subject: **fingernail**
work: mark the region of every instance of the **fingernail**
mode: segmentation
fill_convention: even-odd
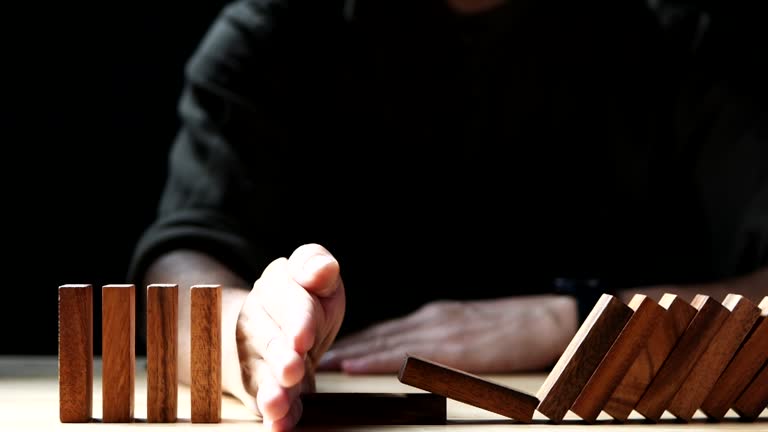
[[[333,258],[327,255],[314,255],[305,262],[303,266],[303,270],[305,277],[313,277],[316,273],[329,264],[333,262]]]

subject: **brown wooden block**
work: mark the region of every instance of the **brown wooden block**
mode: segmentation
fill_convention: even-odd
[[[658,303],[664,310],[663,314],[658,325],[648,339],[647,343],[633,362],[603,409],[615,419],[621,421],[626,421],[640,399],[696,313],[696,309],[688,303],[674,294],[667,293],[662,296]]]
[[[147,287],[147,315],[146,319],[147,359],[147,421],[152,423],[159,422],[175,422],[177,418],[177,388],[178,382],[177,371],[178,329],[178,285],[162,284],[152,284]]]
[[[761,315],[742,346],[736,354],[716,383],[701,408],[708,417],[719,420],[723,419],[736,400],[749,384],[761,368],[768,360],[768,297],[765,297],[759,305]]]
[[[632,315],[632,309],[610,294],[603,294],[565,350],[539,390],[537,396],[541,401],[537,410],[558,424],[565,416]]]
[[[716,382],[754,325],[760,314],[760,309],[748,299],[736,294],[728,294],[722,304],[730,313],[694,366],[670,403],[667,410],[681,420],[690,421],[695,413],[712,390]]]
[[[303,408],[299,426],[336,425],[440,425],[446,423],[447,406],[445,396],[430,393],[306,393],[301,396]]]
[[[102,286],[102,385],[103,423],[124,423],[133,421],[134,411],[135,363],[135,286],[131,284],[112,284]]]
[[[589,423],[594,423],[605,405],[641,350],[645,347],[650,336],[659,324],[665,310],[655,300],[640,294],[636,294],[631,300],[628,305],[634,312],[629,320],[583,389],[571,408],[573,412]]]
[[[635,410],[650,420],[655,421],[659,420],[701,355],[705,351],[722,324],[730,313],[724,306],[711,297],[699,294],[695,296],[691,303],[697,312],[638,403]]]
[[[221,343],[222,327],[222,287],[218,285],[195,285],[190,288],[191,320],[191,422],[196,423],[217,423],[221,421],[222,396],[222,347]]]
[[[756,420],[760,415],[768,406],[768,363],[766,363],[758,374],[754,377],[752,381],[736,401],[733,408],[744,420]]]
[[[403,383],[439,395],[511,418],[526,423],[530,423],[539,400],[532,395],[494,383],[477,376],[425,359],[415,356],[407,355],[398,375],[399,380]]]
[[[59,286],[58,293],[58,311],[59,319],[58,342],[58,368],[60,421],[64,423],[75,423],[88,422],[92,419],[93,391],[93,299],[92,284],[68,284]]]

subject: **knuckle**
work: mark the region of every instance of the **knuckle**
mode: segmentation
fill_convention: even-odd
[[[437,300],[426,304],[421,307],[419,311],[421,313],[428,316],[432,316],[441,315],[447,313],[452,313],[460,311],[460,302],[453,300]]]

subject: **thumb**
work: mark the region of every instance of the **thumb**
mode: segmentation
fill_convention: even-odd
[[[340,272],[339,263],[329,251],[320,245],[316,244],[306,244],[297,248],[288,259],[288,264],[290,273],[294,280],[301,285],[308,291],[320,297],[330,297],[335,293],[340,283]]]

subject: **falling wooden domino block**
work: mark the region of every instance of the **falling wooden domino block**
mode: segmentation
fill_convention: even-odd
[[[58,373],[59,387],[60,421],[66,423],[75,423],[88,422],[92,419],[93,391],[93,299],[92,284],[67,284],[59,287],[58,292],[59,337],[58,344]]]
[[[530,423],[539,401],[536,397],[489,381],[477,376],[425,359],[416,356],[408,355],[402,365],[397,378],[403,383],[439,395],[511,418],[526,423]]]
[[[768,360],[768,297],[765,297],[759,305],[761,315],[744,343],[726,369],[715,384],[713,389],[701,407],[702,411],[711,419],[722,420],[737,399],[744,391],[761,368]]]
[[[152,284],[147,287],[146,298],[147,313],[146,317],[147,371],[147,421],[151,423],[160,422],[175,422],[177,418],[177,383],[178,305],[178,285],[166,284]]]
[[[583,389],[571,408],[573,412],[589,423],[594,423],[616,388],[640,352],[647,344],[649,337],[659,324],[665,310],[654,300],[638,293],[632,299],[628,305],[634,312],[625,326]]]
[[[659,420],[701,355],[706,349],[713,338],[730,312],[721,304],[711,297],[699,294],[695,296],[691,303],[697,312],[638,403],[635,410],[650,420],[655,421]]]
[[[760,315],[760,309],[753,303],[740,295],[730,294],[723,301],[723,306],[730,312],[717,332],[688,375],[669,405],[668,410],[681,420],[690,421],[697,410],[709,394],[718,379],[754,325]]]
[[[596,304],[547,377],[537,394],[541,401],[537,410],[556,423],[561,422],[624,327],[632,315],[632,309],[610,294],[603,294]]]
[[[750,384],[735,402],[733,408],[743,419],[750,420],[756,420],[760,415],[768,406],[768,363],[766,363],[758,374],[754,378]]]
[[[102,385],[103,423],[123,423],[133,421],[134,411],[135,359],[135,286],[131,284],[112,284],[102,286]]]
[[[222,289],[220,285],[195,285],[190,288],[191,322],[191,419],[192,423],[217,423],[221,421],[222,396],[222,347],[221,343],[222,331]]]
[[[688,303],[674,294],[667,293],[662,296],[658,303],[664,310],[658,326],[648,339],[646,344],[620,382],[603,410],[617,420],[625,422],[640,399],[696,313],[696,309]]]

